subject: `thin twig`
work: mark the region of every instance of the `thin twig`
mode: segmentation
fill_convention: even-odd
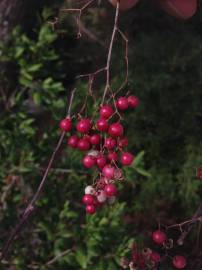
[[[45,266],[49,266],[53,264],[62,257],[63,257],[72,251],[72,249],[67,249],[69,250],[66,250],[60,253],[45,264]]]

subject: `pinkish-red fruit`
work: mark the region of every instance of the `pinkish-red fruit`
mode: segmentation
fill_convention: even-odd
[[[72,123],[71,119],[67,118],[60,121],[60,129],[65,132],[69,132],[72,128]]]
[[[72,148],[77,148],[78,143],[79,139],[77,135],[72,135],[72,136],[68,138],[68,143],[67,141],[68,146],[70,146]]]
[[[85,194],[82,199],[83,204],[88,205],[90,205],[94,203],[94,197],[93,196],[89,194]]]
[[[120,161],[123,166],[130,166],[132,163],[134,159],[134,157],[131,153],[127,152],[124,152],[121,156],[121,160]]]
[[[155,263],[159,263],[161,259],[160,255],[158,255],[160,254],[154,251],[153,250],[150,256],[151,261],[153,261]]]
[[[106,194],[106,195],[112,197],[110,196],[115,196],[117,193],[117,189],[115,185],[111,184],[107,184],[104,189],[104,190]]]
[[[129,108],[136,108],[139,104],[139,100],[136,96],[130,95],[132,96],[129,96],[127,100],[128,100]]]
[[[88,133],[90,130],[92,126],[91,121],[90,119],[86,118],[84,119],[82,119],[77,123],[76,128],[78,132],[83,133]]]
[[[86,151],[90,149],[90,144],[87,139],[83,138],[82,138],[78,141],[77,148],[82,151]]]
[[[103,155],[99,155],[96,160],[97,166],[100,168],[98,169],[103,169],[106,164],[106,162],[107,162],[105,157]]]
[[[102,172],[103,176],[104,176],[108,179],[113,179],[114,177],[115,169],[116,168],[112,166],[108,164],[107,166],[106,164],[102,170]]]
[[[96,125],[98,130],[102,132],[106,132],[108,130],[109,126],[109,125],[106,119],[102,118],[101,118],[97,120]]]
[[[110,150],[116,147],[116,140],[113,138],[109,138],[111,137],[107,138],[106,138],[104,143],[104,147],[105,147]]]
[[[167,238],[166,234],[162,231],[161,230],[157,230],[152,233],[152,238],[155,243],[159,245],[163,245],[165,242]]]
[[[118,156],[116,152],[110,152],[107,156],[108,160],[112,162],[113,161],[114,162],[118,161]]]
[[[116,123],[114,123],[110,125],[108,132],[110,136],[115,137],[121,137],[123,135],[124,129],[123,131],[123,126],[118,122]]]
[[[116,105],[118,109],[123,111],[127,109],[129,107],[128,100],[126,97],[121,97],[116,101]]]
[[[110,118],[113,114],[114,112],[113,108],[109,105],[103,105],[100,109],[100,114],[101,118],[105,118],[106,119]]]
[[[83,159],[83,163],[84,167],[89,168],[93,167],[94,166],[96,161],[95,160],[92,156],[88,155],[86,155]]]
[[[101,138],[99,134],[95,134],[91,136],[90,139],[90,143],[93,145],[99,145],[101,140]]]
[[[93,204],[91,205],[87,205],[86,208],[86,213],[92,215],[96,212],[96,208]]]
[[[174,256],[173,260],[173,264],[175,268],[180,269],[181,269],[185,268],[187,263],[186,264],[186,259],[185,257],[180,255],[175,255],[177,256]]]
[[[129,146],[128,145],[128,140],[125,136],[124,138],[120,138],[118,142],[118,146],[121,148]]]

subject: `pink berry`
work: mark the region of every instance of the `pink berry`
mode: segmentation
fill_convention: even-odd
[[[97,196],[97,199],[99,203],[104,203],[105,202],[107,198],[106,194],[104,190],[100,190]]]
[[[127,109],[129,105],[128,103],[128,99],[125,97],[121,97],[116,101],[116,105],[118,109],[123,111]]]
[[[186,263],[186,259],[185,257],[180,255],[176,255],[175,257],[174,255],[173,262],[174,267],[178,269],[182,269],[186,267],[187,261]]]
[[[157,230],[152,233],[152,238],[155,243],[159,245],[160,245],[164,244],[167,238],[166,234],[162,231],[161,230]]]
[[[83,159],[83,163],[84,167],[89,168],[93,167],[95,164],[95,160],[92,156],[88,155],[86,155]]]
[[[83,138],[81,138],[78,142],[77,146],[79,150],[84,151],[86,151],[90,149],[90,143],[88,142],[89,141]]]
[[[114,112],[113,108],[109,105],[103,105],[100,109],[100,114],[101,118],[105,118],[106,119],[110,118],[113,114]]]
[[[97,166],[101,169],[103,169],[106,164],[106,162],[107,162],[105,157],[103,155],[99,155],[96,160]]]
[[[88,205],[90,205],[94,203],[94,197],[93,196],[89,194],[85,194],[82,199],[83,204]]]
[[[100,144],[101,138],[102,137],[98,134],[95,134],[90,137],[90,142],[92,145],[96,145]]]
[[[116,152],[110,152],[107,156],[108,160],[112,162],[113,160],[114,162],[118,161],[118,156]]]
[[[150,256],[151,261],[153,261],[155,263],[159,263],[161,259],[160,255],[158,255],[160,254],[154,251],[153,250]]]
[[[92,215],[96,212],[96,208],[93,204],[91,205],[87,205],[86,208],[86,213]]]
[[[69,132],[72,128],[72,123],[71,119],[67,118],[60,121],[60,129],[66,132]]]
[[[112,138],[108,137],[110,138],[106,138],[104,144],[104,146],[108,149],[114,149],[112,148],[116,147],[116,140]]]
[[[116,195],[117,194],[117,190],[115,185],[111,184],[107,184],[105,187],[104,192],[105,190],[106,195],[111,197],[112,196]]]
[[[96,125],[98,130],[102,132],[106,132],[108,130],[109,126],[109,125],[106,119],[102,118],[101,118],[97,120]]]
[[[129,96],[127,100],[128,100],[129,107],[132,108],[136,108],[139,104],[139,100],[136,96],[130,95],[132,96]]]
[[[76,127],[77,131],[81,133],[88,133],[90,130],[92,126],[91,121],[90,119],[86,118],[81,120],[77,123]]]
[[[110,165],[105,165],[103,169],[102,170],[102,174],[108,179],[113,179],[114,177],[115,171],[115,167],[114,167]]]
[[[114,123],[110,125],[108,132],[110,136],[115,137],[121,137],[123,135],[124,129],[123,131],[123,126],[118,122],[116,123]]]
[[[131,153],[127,152],[124,152],[121,156],[121,160],[120,160],[122,165],[125,166],[130,166],[132,163],[134,159],[134,157]]]
[[[68,146],[72,147],[73,148],[77,148],[78,143],[79,139],[77,135],[74,135],[68,138],[68,143],[67,141]]]
[[[129,146],[128,145],[128,140],[125,136],[124,138],[120,138],[118,142],[118,146],[121,148]]]

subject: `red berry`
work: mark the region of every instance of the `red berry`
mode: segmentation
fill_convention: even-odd
[[[103,105],[100,109],[100,114],[101,118],[105,118],[106,119],[110,118],[113,114],[114,112],[113,108],[109,105]]]
[[[132,163],[134,159],[134,157],[131,153],[127,152],[124,152],[121,156],[121,160],[120,160],[122,165],[125,166],[130,166]]]
[[[96,125],[98,130],[102,132],[104,132],[108,130],[109,126],[109,125],[106,119],[102,118],[101,118],[97,120]]]
[[[94,197],[92,195],[88,194],[87,194],[83,196],[82,200],[83,204],[88,205],[90,205],[94,203]]]
[[[112,161],[116,161],[114,162],[118,161],[118,156],[116,152],[110,152],[107,156],[108,160]]]
[[[103,169],[102,170],[102,174],[108,179],[113,179],[114,177],[115,172],[115,168],[113,166],[109,165],[105,165]]]
[[[157,230],[152,233],[152,238],[155,243],[159,245],[165,244],[163,243],[165,242],[167,238],[166,234],[162,231],[161,230]]]
[[[87,205],[86,208],[86,213],[92,215],[96,212],[96,208],[93,204],[91,205]]]
[[[125,136],[124,138],[120,138],[118,142],[118,146],[121,148],[129,146],[128,145],[128,140]]]
[[[124,131],[123,132],[123,127],[120,123],[116,122],[118,123],[114,123],[110,125],[108,132],[110,136],[115,137],[120,137],[122,136]]]
[[[128,108],[129,104],[128,103],[128,99],[125,97],[121,97],[116,101],[116,105],[119,110],[126,110]]]
[[[77,135],[74,135],[68,138],[68,143],[67,141],[68,145],[69,146],[73,148],[77,148],[78,143],[79,139]]]
[[[112,138],[106,138],[104,144],[104,146],[108,149],[114,149],[112,148],[116,147],[116,140]]]
[[[98,134],[95,134],[90,137],[90,142],[92,145],[96,145],[100,144],[101,138],[102,137]]]
[[[180,269],[181,269],[185,268],[187,263],[186,264],[186,259],[185,257],[180,255],[175,255],[177,256],[174,256],[173,260],[173,264],[175,268]]]
[[[87,141],[89,140],[87,140],[83,138],[79,140],[77,145],[78,149],[82,151],[86,151],[90,149],[90,143]]]
[[[155,263],[159,263],[161,259],[160,255],[158,255],[160,254],[154,251],[153,250],[150,256],[151,261],[153,261]]]
[[[67,118],[60,121],[60,129],[66,132],[69,132],[72,128],[72,123],[71,119]]]
[[[105,157],[101,155],[99,156],[98,156],[96,160],[97,165],[100,169],[104,169],[102,168],[106,165],[106,161],[107,162]]]
[[[81,120],[77,123],[77,124],[76,128],[78,132],[83,133],[88,133],[92,126],[91,121],[90,119],[86,118]]]
[[[136,108],[139,104],[139,100],[136,96],[130,95],[132,96],[129,96],[127,100],[128,100],[129,107],[132,108]]]
[[[107,196],[115,196],[117,192],[116,186],[112,184],[107,184],[104,189],[105,192]]]
[[[89,168],[93,167],[95,164],[95,160],[92,156],[88,155],[86,155],[83,159],[83,163],[84,167]]]

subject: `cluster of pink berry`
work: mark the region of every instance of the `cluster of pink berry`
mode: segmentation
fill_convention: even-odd
[[[117,192],[116,182],[123,179],[123,173],[119,166],[130,166],[134,160],[134,156],[130,153],[124,150],[128,145],[128,139],[124,135],[124,128],[120,122],[120,118],[114,122],[113,120],[116,115],[120,115],[118,112],[124,111],[130,108],[133,109],[137,107],[139,103],[139,99],[135,96],[119,97],[115,103],[115,107],[108,104],[100,105],[99,118],[93,125],[92,119],[88,118],[79,119],[76,125],[76,134],[69,137],[67,142],[69,147],[83,151],[88,151],[83,158],[83,166],[88,169],[96,167],[98,171],[98,177],[94,184],[85,188],[85,194],[83,197],[82,201],[86,208],[86,212],[89,214],[94,214],[97,208],[107,202],[110,204],[114,202],[116,198]],[[72,120],[70,118],[66,118],[60,121],[60,129],[65,132],[70,132],[73,128]]]

